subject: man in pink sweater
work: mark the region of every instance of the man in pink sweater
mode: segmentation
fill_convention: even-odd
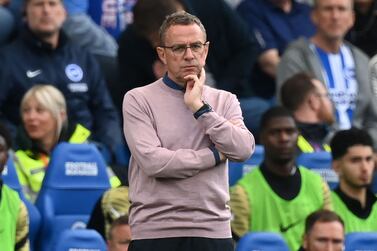
[[[204,85],[206,80],[204,68],[209,46],[205,29],[198,18],[185,12],[177,12],[167,17],[160,29],[160,45],[157,49],[158,55],[167,68],[167,72],[164,77],[151,84],[129,91],[125,96],[123,104],[124,133],[132,155],[129,168],[129,180],[130,184],[129,195],[131,203],[129,214],[131,230],[133,239],[129,247],[130,251],[158,250],[169,251],[229,251],[233,250],[230,226],[227,159],[234,161],[243,161],[251,157],[255,144],[253,135],[245,127],[239,103],[234,94],[216,89]]]

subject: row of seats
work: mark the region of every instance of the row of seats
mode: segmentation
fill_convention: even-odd
[[[41,251],[54,250],[65,229],[80,229],[85,228],[92,210],[96,202],[105,191],[110,188],[109,178],[107,173],[105,161],[100,153],[94,145],[90,144],[78,144],[60,143],[53,151],[50,162],[47,168],[44,180],[35,205],[28,201],[23,194],[11,158],[8,161],[6,170],[3,174],[3,182],[19,192],[20,196],[25,203],[29,211],[30,225],[30,238],[32,249]]]
[[[239,241],[237,246],[236,251],[249,251],[253,250],[274,251],[278,250],[281,251],[289,251],[288,246],[283,238],[280,234],[271,232],[254,232],[244,235]],[[364,250],[373,251],[377,251],[377,232],[355,232],[346,234],[345,239],[345,247],[344,251],[359,251]]]
[[[338,177],[332,168],[332,160],[331,153],[323,151],[324,152],[303,153],[298,156],[296,160],[297,165],[303,166],[310,169],[315,172],[321,175],[324,180],[329,184],[330,189],[334,189],[338,183]],[[238,180],[245,174],[249,172],[253,168],[258,165],[263,161],[264,155],[264,149],[262,145],[257,145],[254,153],[251,158],[246,161],[241,163],[235,162],[229,162],[229,185],[231,186],[237,183]],[[372,185],[372,190],[377,193],[377,177],[376,173]]]

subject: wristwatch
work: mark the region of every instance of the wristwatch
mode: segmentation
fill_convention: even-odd
[[[201,101],[203,102],[203,106],[198,109],[200,110],[198,110],[193,114],[195,118],[196,119],[197,119],[202,115],[205,113],[210,112],[214,111],[213,110],[211,106],[207,103],[205,101]]]

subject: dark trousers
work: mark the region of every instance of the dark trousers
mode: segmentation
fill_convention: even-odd
[[[148,239],[138,240],[132,240],[129,246],[129,251],[234,251],[233,242],[231,238],[227,239],[214,239],[198,237],[177,237],[173,238]]]

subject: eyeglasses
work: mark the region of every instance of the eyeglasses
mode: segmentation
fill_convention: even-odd
[[[183,56],[186,52],[186,51],[189,47],[193,54],[198,55],[202,54],[204,51],[205,46],[207,46],[209,42],[202,43],[200,42],[196,42],[187,45],[185,44],[180,44],[169,46],[160,46],[161,48],[170,49],[173,53],[174,55],[179,56]]]

